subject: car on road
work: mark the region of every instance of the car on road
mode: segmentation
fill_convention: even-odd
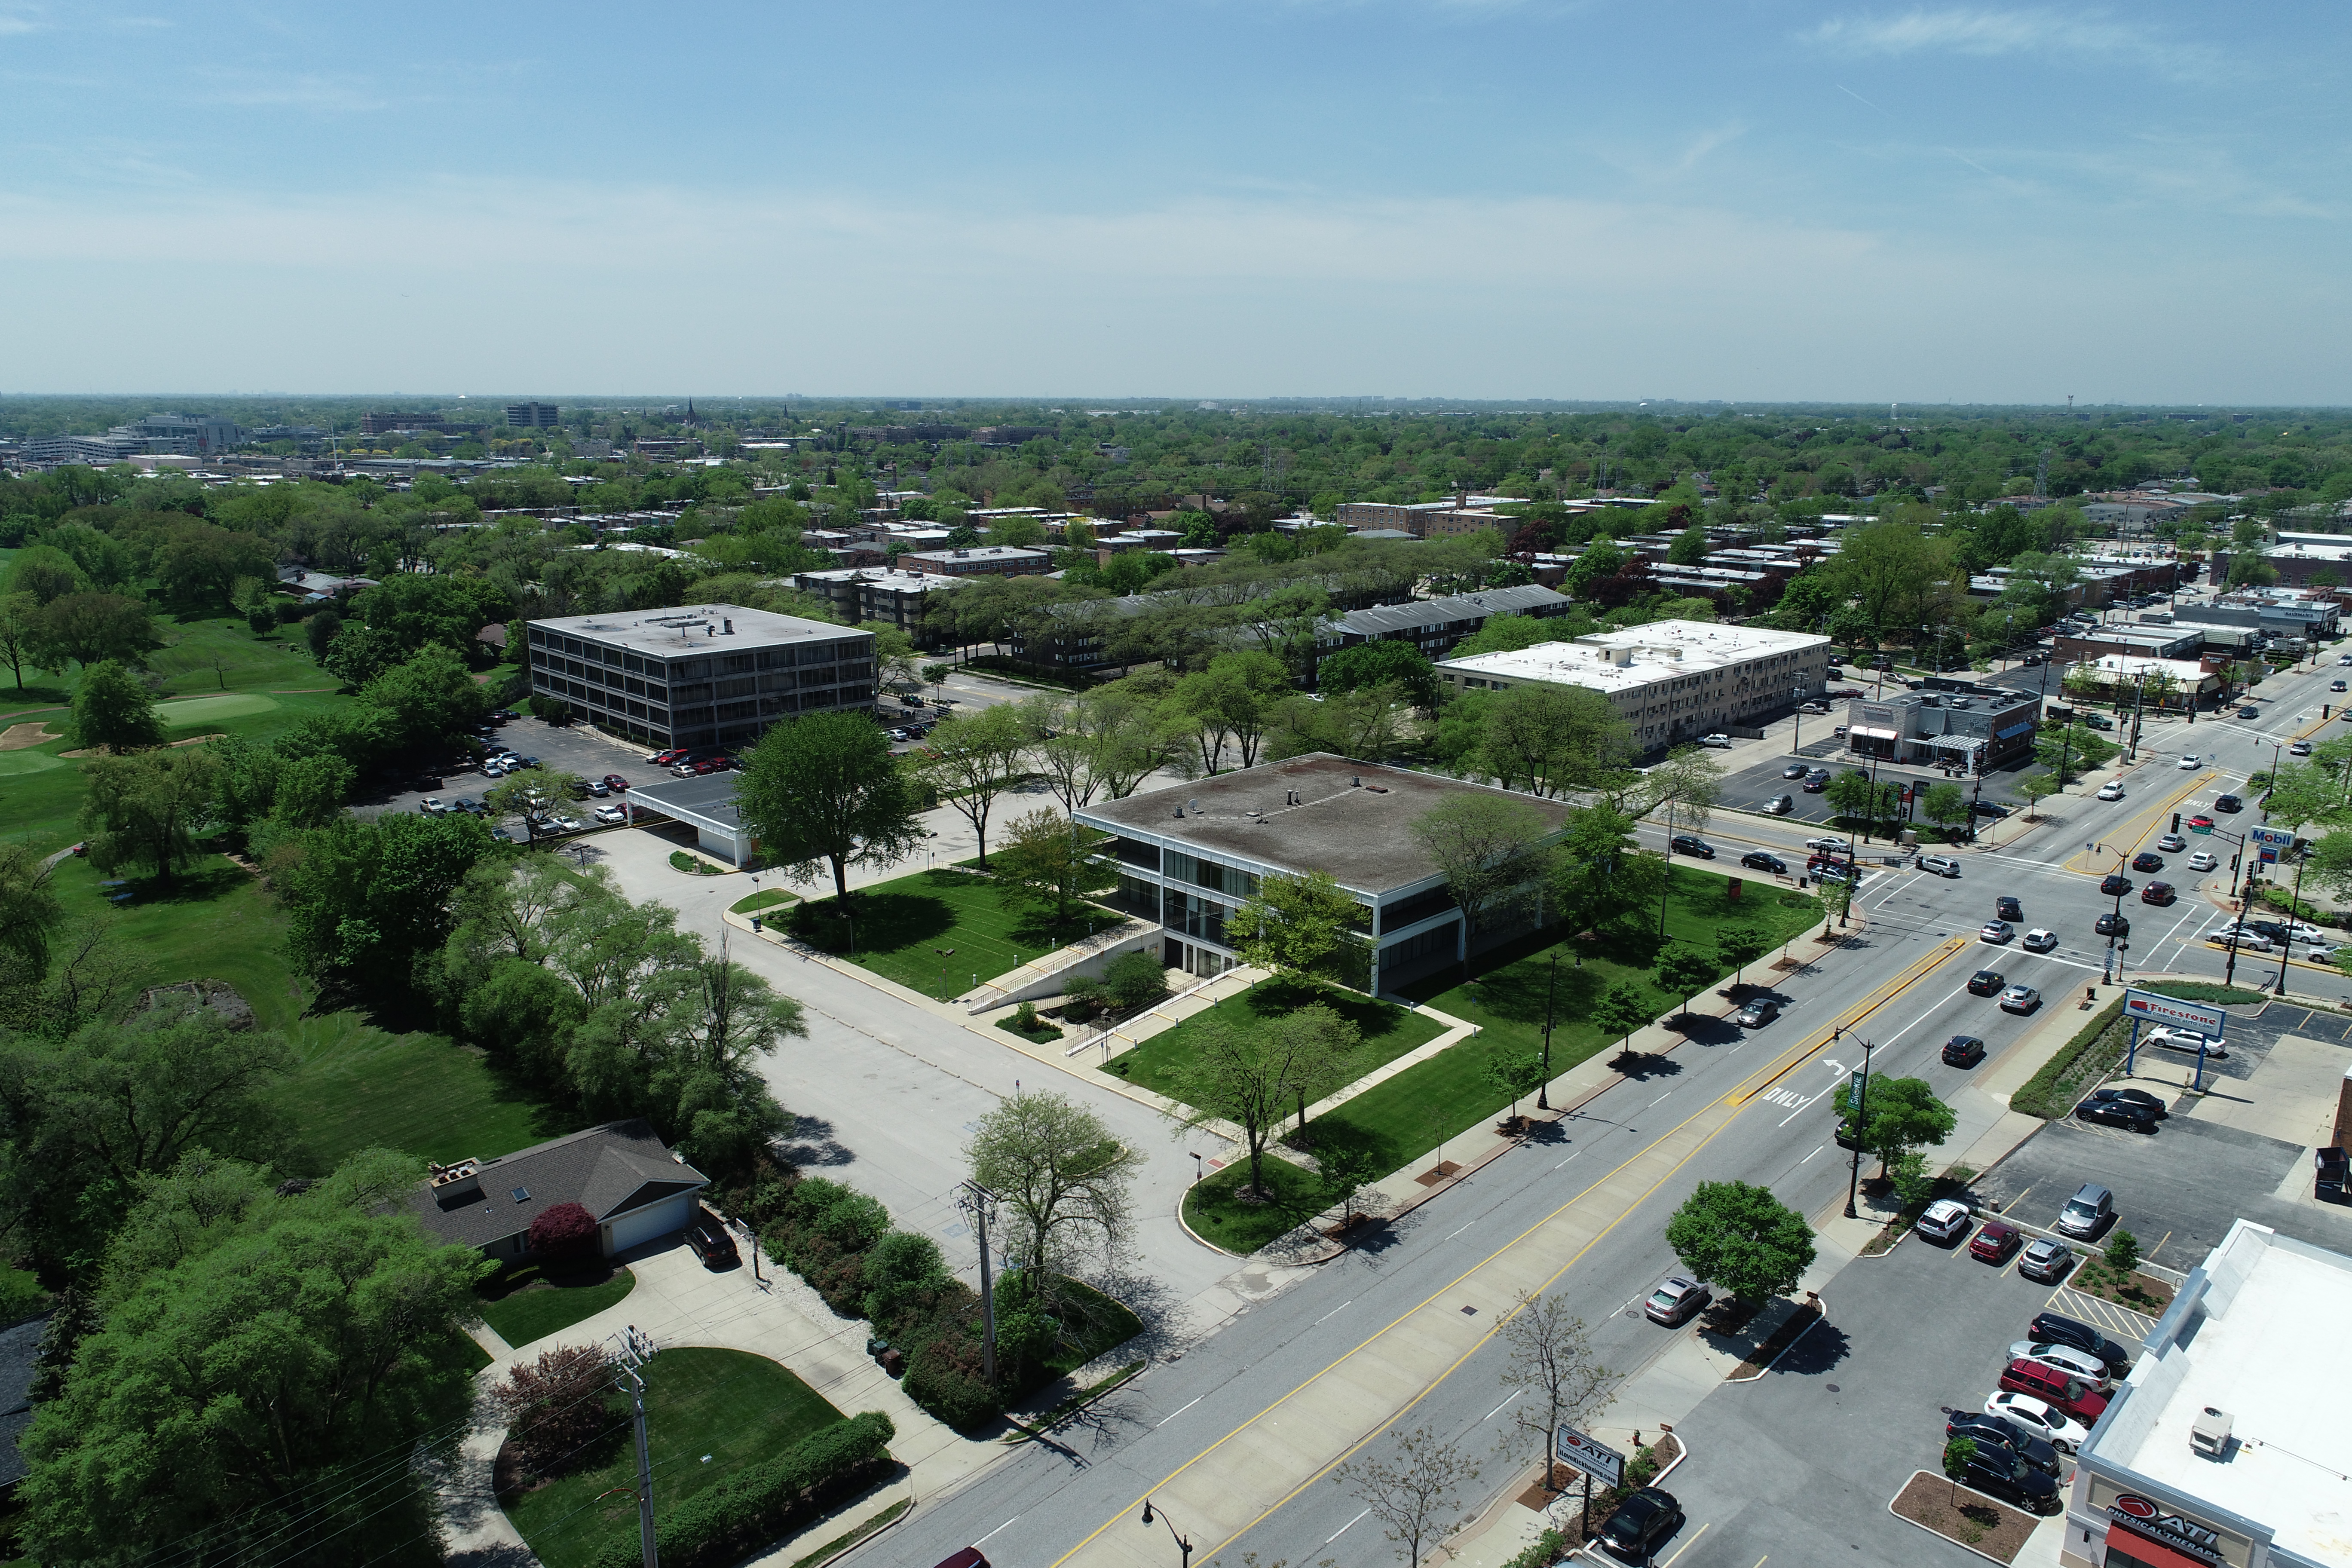
[[[2063,1243],[2052,1238],[2037,1237],[2027,1244],[2018,1261],[2019,1273],[2023,1277],[2042,1283],[2054,1284],[2063,1279],[2073,1267],[2074,1255]]]
[[[2080,1102],[2075,1109],[2074,1115],[2081,1121],[2116,1126],[2130,1131],[2153,1134],[2157,1130],[2157,1119],[2147,1107],[2131,1101],[2092,1098]]]
[[[2287,749],[2289,756],[2305,757],[2311,755],[2313,748],[2308,741],[2297,741],[2290,745]]]
[[[2144,1047],[2196,1054],[2201,1049],[2207,1057],[2216,1059],[2226,1059],[2229,1054],[2222,1037],[2204,1035],[2197,1031],[2172,1026],[2163,1026],[2150,1030],[2141,1038]]]
[[[2008,942],[2014,937],[2014,929],[2007,921],[1996,920],[1983,923],[1979,931],[1979,940],[1990,943],[2000,943]]]
[[[2180,771],[2195,771],[2202,765],[2200,758],[2195,754],[2188,754],[2181,757],[2177,765]]]
[[[1783,769],[1780,775],[1784,779],[1801,779],[1807,776],[1809,770],[1806,764],[1800,763],[1792,763]]]
[[[1702,746],[1718,749],[1728,749],[1735,743],[1727,734],[1718,732],[1704,735],[1698,738],[1697,743]]]
[[[2004,818],[2011,815],[2011,808],[2000,803],[1979,799],[1969,803],[1970,816],[1995,818]]]
[[[1970,994],[1979,995],[1990,995],[1999,993],[2006,984],[2005,976],[1997,972],[1980,969],[1972,975],[1967,984],[1967,989]]]
[[[2035,928],[2027,931],[2021,941],[2021,946],[2027,951],[2036,952],[2046,952],[2053,950],[2059,944],[2055,932],[2046,928]]]
[[[1669,847],[1671,850],[1710,860],[1715,858],[1716,852],[1712,846],[1702,839],[1691,835],[1675,835],[1669,839]]]
[[[1981,1226],[1969,1244],[1969,1254],[1979,1260],[1998,1265],[2005,1264],[2010,1255],[2017,1249],[2021,1240],[2021,1233],[2013,1226],[2002,1220],[1992,1219]]]
[[[1961,874],[1960,863],[1954,858],[1939,856],[1922,856],[1917,864],[1922,871],[1949,879],[1958,879]]]
[[[2013,895],[2000,895],[1996,898],[1996,918],[2006,921],[2018,921],[2023,919],[2021,900]]]
[[[429,815],[442,815],[446,813],[449,808],[439,797],[428,796],[420,802],[420,812]]]
[[[2041,998],[2037,989],[2021,984],[2010,986],[2001,994],[1999,1005],[2002,1010],[2021,1015],[2032,1012],[2040,1005]]]
[[[2189,818],[2187,826],[2193,831],[2210,831],[2216,826],[2214,818],[2208,815],[2200,813]]]
[[[1814,880],[1846,883],[1856,889],[1865,874],[1861,868],[1850,867],[1845,861],[1817,858],[1809,863],[1808,868]]]
[[[2084,1183],[2061,1210],[2051,1227],[2062,1235],[2080,1238],[2095,1238],[2113,1222],[2116,1216],[2112,1191],[2105,1186],[2095,1183]]]
[[[2332,692],[2345,692],[2347,689],[2346,680],[2338,679],[2331,682],[2328,689]]]
[[[902,693],[898,696],[898,700],[902,706],[919,709],[927,706],[926,700],[919,695]]]
[[[2132,869],[2146,873],[2163,870],[2165,863],[2163,858],[2153,851],[2144,850],[2135,856],[2130,863]]]
[[[1844,856],[1851,853],[1852,846],[1848,840],[1833,836],[1822,836],[1806,840],[1804,846],[1808,849],[1822,855]]]
[[[2088,1436],[2088,1428],[2034,1395],[2022,1393],[2001,1391],[1988,1398],[1984,1406],[1985,1414],[2004,1419],[2048,1443],[2062,1454],[2073,1453]]]
[[[2157,839],[2157,849],[2166,853],[2177,853],[2187,849],[2187,841],[2176,834],[2167,833]]]
[[[2106,731],[2115,729],[2115,721],[2104,715],[2093,713],[2083,715],[2082,721],[2084,726],[2093,730]]]
[[[2275,942],[2294,942],[2306,943],[2320,943],[2326,942],[2326,933],[2317,928],[2302,921],[2281,921],[2264,919],[2253,919],[2243,921],[2245,927],[2270,938]]]
[[[2237,711],[2237,717],[2241,719],[2258,719],[2262,716],[2259,709],[2252,706],[2242,706]]]
[[[2163,906],[2171,904],[2176,897],[2176,890],[2170,883],[2161,880],[2152,880],[2141,889],[2140,900],[2145,904]]]
[[[2042,1473],[2054,1477],[2062,1473],[2063,1462],[2055,1448],[2045,1440],[2006,1420],[1982,1413],[1947,1408],[1946,1437],[1967,1436],[1980,1444],[1990,1443],[2005,1447]]]
[[[1744,1028],[1759,1027],[1774,1020],[1780,1015],[1780,1004],[1769,997],[1758,997],[1751,1000],[1732,1016],[1731,1022]]]
[[[1632,1562],[1647,1562],[1659,1546],[1684,1525],[1685,1515],[1674,1495],[1659,1488],[1644,1486],[1629,1495],[1601,1526],[1599,1540],[1612,1554]]]
[[[2101,880],[2099,890],[2103,896],[2115,897],[2133,891],[2134,884],[2121,873],[2107,873]]]
[[[1941,1049],[1941,1059],[1947,1065],[1965,1068],[1973,1066],[1981,1061],[1986,1054],[1985,1042],[1979,1037],[1969,1036],[1953,1036]]]
[[[1809,702],[1801,706],[1799,710],[1806,715],[1820,716],[1825,715],[1831,710],[1825,704],[1819,702]]]
[[[1668,1275],[1660,1280],[1644,1302],[1643,1312],[1650,1321],[1670,1327],[1678,1326],[1711,1302],[1711,1287],[1706,1283],[1681,1275]]]
[[[2095,932],[2099,935],[2128,936],[2130,929],[2129,918],[2112,912],[2100,914],[2095,924]]]
[[[2207,942],[2226,948],[2235,948],[2242,952],[2268,953],[2273,951],[2274,943],[2258,932],[2223,926],[2207,933],[2204,939]]]
[[[2201,849],[2191,854],[2188,862],[2190,869],[2200,872],[2210,872],[2218,868],[2218,859],[2211,852]]]
[[[1973,1213],[1967,1205],[1957,1200],[1946,1198],[1929,1204],[1915,1223],[1915,1229],[1927,1239],[1940,1244],[1953,1244],[1969,1231]]]
[[[2095,796],[2097,800],[2109,802],[2119,801],[2125,798],[2125,792],[2120,783],[2111,781],[2097,791]]]
[[[2086,1427],[2095,1423],[2109,1401],[2098,1386],[2054,1366],[2025,1357],[2009,1361],[1999,1380],[2000,1389],[2030,1396]]]
[[[1763,851],[1759,850],[1745,853],[1738,863],[1744,868],[1762,870],[1773,875],[1786,876],[1788,868],[1786,863],[1778,858]]]
[[[2242,800],[2235,794],[2225,794],[2217,796],[2213,803],[2214,810],[2227,814],[2236,814],[2242,812],[2243,808]]]
[[[625,823],[627,819],[627,808],[620,805],[605,805],[597,807],[593,814],[596,822],[606,825],[614,825]]]

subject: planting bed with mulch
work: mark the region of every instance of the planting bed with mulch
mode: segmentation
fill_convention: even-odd
[[[1957,1489],[1958,1507],[1954,1506],[1955,1484],[1940,1474],[1919,1469],[1888,1507],[1897,1515],[2001,1563],[2012,1563],[2038,1522],[2033,1517],[1963,1487]]]
[[[2175,1288],[2145,1273],[2134,1271],[2127,1275],[2109,1268],[2102,1259],[2095,1257],[2084,1259],[2066,1283],[2073,1289],[2152,1317],[2160,1317],[2173,1298]]]
[[[1552,1467],[1550,1490],[1538,1477],[1516,1498],[1520,1506],[1540,1512],[1552,1504],[1566,1500],[1578,1506],[1561,1510],[1567,1517],[1556,1531],[1560,1559],[1587,1543],[1581,1503],[1584,1473],[1559,1463]],[[1627,1462],[1624,1488],[1615,1489],[1596,1485],[1591,1495],[1591,1523],[1596,1531],[1631,1490],[1651,1483],[1681,1458],[1683,1451],[1678,1437],[1665,1433],[1653,1445],[1637,1449]]]

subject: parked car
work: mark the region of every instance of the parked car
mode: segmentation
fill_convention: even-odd
[[[1784,816],[1791,814],[1793,810],[1793,797],[1783,793],[1763,803],[1762,809],[1769,814],[1778,816]]]
[[[487,809],[478,799],[469,796],[460,796],[453,804],[451,809],[472,816],[480,816],[487,815]]]
[[[2145,905],[2168,906],[2174,902],[2177,896],[2176,890],[2170,883],[2161,880],[2152,880],[2141,889],[2140,900]]]
[[[1750,1000],[1732,1016],[1732,1022],[1744,1028],[1759,1027],[1774,1020],[1780,1015],[1780,1005],[1773,998],[1759,997]]]
[[[2011,815],[2011,808],[2000,803],[1979,799],[1969,803],[1970,816],[2000,819]]]
[[[2055,932],[2046,928],[2035,928],[2026,932],[2020,944],[2027,951],[2034,952],[2044,952],[2052,951],[2059,944]]]
[[[1727,734],[1718,732],[1704,735],[1698,738],[1697,743],[1702,746],[1718,749],[1728,749],[1735,743]]]
[[[624,793],[630,787],[627,779],[616,773],[604,774],[603,781],[614,794]]]
[[[698,1204],[694,1220],[687,1230],[689,1242],[707,1268],[716,1270],[740,1263],[740,1254],[733,1237],[721,1222]]]
[[[2179,1051],[2194,1055],[2201,1049],[2205,1055],[2215,1059],[2226,1059],[2229,1054],[2222,1037],[2203,1036],[2197,1031],[2177,1026],[2164,1026],[2150,1030],[2142,1037],[2142,1045],[2147,1047]]]
[[[2060,1512],[2065,1505],[2058,1480],[2004,1447],[1979,1445],[1962,1470],[1961,1485],[2044,1518]]]
[[[1811,851],[1825,855],[1845,856],[1851,853],[1852,846],[1848,840],[1835,836],[1822,836],[1806,840],[1804,847]]]
[[[2087,1425],[2074,1420],[2032,1394],[2003,1390],[1991,1394],[1983,1405],[1986,1414],[2006,1420],[2047,1442],[2063,1455],[2072,1453],[2089,1436]]]
[[[442,815],[446,813],[449,808],[444,802],[437,797],[429,796],[420,802],[420,812],[429,815]]]
[[[597,798],[607,798],[612,793],[611,786],[600,779],[586,781],[584,786],[587,795]]]
[[[1629,1495],[1600,1527],[1599,1539],[1611,1554],[1633,1562],[1646,1562],[1662,1543],[1682,1527],[1685,1518],[1675,1496],[1660,1488],[1644,1486]]]
[[[2147,1107],[2130,1101],[2091,1099],[2080,1102],[2075,1109],[2074,1115],[2082,1121],[2116,1126],[2130,1131],[2152,1134],[2157,1131],[2157,1120]]]
[[[684,759],[688,753],[684,749],[669,749],[652,753],[645,758],[646,764],[654,766],[668,767]]]
[[[1979,940],[1990,943],[2000,943],[2009,942],[2014,935],[2014,929],[2007,921],[1996,920],[1983,923],[1979,931]]]
[[[1787,864],[1776,857],[1759,850],[1748,852],[1742,856],[1739,863],[1742,868],[1762,870],[1774,875],[1787,875]]]
[[[2008,987],[2001,994],[1999,1005],[2003,1011],[2022,1015],[2034,1011],[2041,1005],[2041,999],[2037,989],[2024,984],[2016,984]]]
[[[2053,1365],[2021,1357],[2007,1363],[1999,1380],[1999,1388],[2039,1400],[2054,1413],[2061,1414],[2085,1428],[2095,1423],[2108,1403],[2107,1396],[2094,1385]]]
[[[2073,1266],[2075,1255],[2063,1243],[2052,1238],[2038,1237],[2027,1243],[2019,1259],[2018,1269],[2022,1277],[2042,1283],[2055,1284],[2063,1280]]]
[[[2176,853],[2185,850],[2188,847],[2185,839],[2176,834],[2167,833],[2159,837],[2157,842],[2157,849],[2168,853]]]
[[[1988,1221],[1980,1226],[1969,1244],[1969,1254],[1979,1260],[1998,1265],[2004,1264],[2011,1254],[2017,1249],[2021,1240],[2021,1233],[2012,1225],[1998,1219]]]
[[[2213,805],[2214,810],[2226,814],[2236,814],[2242,811],[2243,805],[2240,797],[2233,794],[2224,794],[2216,796]]]
[[[1795,780],[1805,778],[1809,771],[1807,765],[1801,763],[1792,763],[1783,769],[1780,776],[1784,779]]]
[[[1968,1436],[1980,1444],[1990,1443],[2003,1447],[2032,1466],[2053,1477],[2060,1475],[2063,1463],[2056,1449],[2045,1439],[2005,1419],[1979,1412],[1947,1409],[1946,1437]]]
[[[1701,858],[1711,859],[1715,858],[1716,852],[1712,846],[1693,835],[1675,835],[1669,839],[1669,846],[1671,850]]]
[[[2018,921],[2022,920],[2021,903],[2015,896],[2002,895],[1996,898],[1996,917],[2004,921]]]
[[[2095,1238],[2105,1231],[2116,1216],[2111,1189],[2095,1183],[2084,1183],[2061,1210],[2052,1227],[2062,1235],[2084,1239]]]
[[[1972,995],[1991,995],[2000,992],[2006,984],[2005,976],[1997,972],[1980,969],[1974,973],[1967,984],[1967,989]]]
[[[1958,879],[1961,874],[1960,863],[1956,858],[1941,856],[1923,856],[1917,863],[1922,871],[1949,879]]]
[[[623,805],[605,805],[595,808],[593,817],[596,822],[606,825],[617,825],[625,823],[627,819],[627,809]]]
[[[2112,781],[2103,785],[2096,793],[2095,798],[2101,801],[2112,802],[2125,799],[2125,792],[2120,783]]]
[[[1802,786],[1803,793],[1825,793],[1829,781],[1825,778],[1818,778],[1808,776]],[[2347,712],[2347,718],[2352,718],[2352,712]]]
[[[1973,1067],[1983,1059],[1986,1050],[1984,1042],[1980,1037],[1967,1036],[1954,1036],[1942,1047],[1941,1058],[1946,1065],[1965,1068]]]
[[[565,833],[575,833],[583,831],[583,826],[579,820],[568,815],[558,815],[552,820],[552,826],[559,831]]]
[[[1967,1205],[1957,1200],[1946,1198],[1930,1204],[1915,1223],[1915,1229],[1927,1239],[1940,1244],[1952,1244],[1967,1233],[1972,1220],[1972,1212]]]
[[[1644,1314],[1650,1321],[1670,1327],[1678,1326],[1711,1302],[1711,1288],[1707,1283],[1679,1275],[1669,1275],[1661,1279],[1644,1302]]]
[[[2029,1325],[2028,1337],[2038,1342],[2065,1343],[2085,1351],[2100,1359],[2112,1375],[2129,1368],[2134,1355],[2090,1324],[2051,1310],[2036,1314]]]
[[[2068,1342],[2058,1341],[2042,1341],[2029,1338],[2012,1343],[2007,1352],[2010,1358],[2036,1360],[2056,1367],[2099,1388],[2105,1389],[2114,1380],[2101,1355]]]

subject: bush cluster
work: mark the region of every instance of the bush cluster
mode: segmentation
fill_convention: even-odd
[[[667,1568],[721,1568],[740,1561],[842,1499],[866,1489],[891,1467],[886,1445],[896,1434],[892,1422],[881,1412],[866,1412],[814,1433],[777,1458],[732,1477],[664,1510],[656,1524],[656,1552]],[[636,1568],[642,1562],[640,1537],[634,1524],[610,1537],[596,1559],[597,1568]]]
[[[1073,1021],[1083,1022],[1108,1014],[1125,1016],[1162,999],[1167,994],[1164,967],[1150,952],[1138,952],[1120,955],[1107,964],[1102,978],[1079,978],[1066,988],[1064,1016]]]

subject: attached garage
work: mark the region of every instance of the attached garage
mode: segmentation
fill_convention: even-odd
[[[427,1231],[449,1242],[473,1247],[490,1258],[511,1262],[530,1256],[529,1229],[535,1217],[562,1204],[579,1204],[597,1221],[600,1250],[607,1258],[679,1230],[690,1223],[708,1178],[668,1149],[643,1119],[609,1123],[499,1157],[465,1160],[432,1167],[429,1180],[411,1199],[411,1207]]]

